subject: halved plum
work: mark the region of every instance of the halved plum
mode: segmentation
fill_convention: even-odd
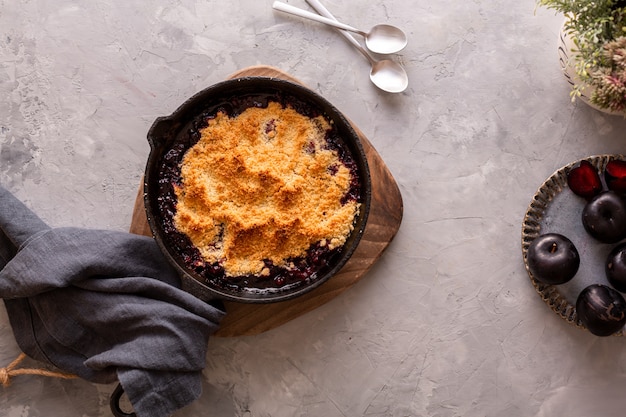
[[[609,189],[619,193],[626,193],[626,161],[618,160],[612,160],[607,163],[604,173],[604,177],[608,188]]]
[[[587,160],[582,160],[578,166],[570,170],[567,175],[567,183],[571,190],[577,195],[589,200],[599,194],[602,190],[602,183],[597,169]]]

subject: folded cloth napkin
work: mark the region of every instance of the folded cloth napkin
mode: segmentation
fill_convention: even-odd
[[[208,338],[217,328],[225,313],[219,308],[206,303],[180,289],[180,279],[176,272],[165,260],[154,239],[123,232],[74,228],[51,228],[8,191],[0,186],[0,297],[4,300],[10,323],[19,347],[29,356],[95,383],[109,383],[119,380],[138,416],[156,417],[167,416],[197,399],[201,392],[201,373],[205,366]]]

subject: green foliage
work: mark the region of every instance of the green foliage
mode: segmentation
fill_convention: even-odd
[[[564,14],[565,18],[564,30],[572,39],[577,49],[575,67],[576,72],[582,81],[581,85],[574,86],[573,95],[580,95],[580,91],[587,86],[595,87],[596,91],[590,97],[591,102],[603,108],[621,111],[626,110],[626,96],[615,80],[621,80],[623,86],[626,74],[622,64],[614,61],[615,52],[621,50],[622,55],[626,48],[622,41],[626,36],[626,0],[537,0],[537,4]]]
[[[591,82],[596,88],[592,97],[594,103],[603,108],[607,108],[614,111],[622,112],[626,111],[626,37],[620,37],[605,44],[602,52],[601,59],[604,65],[599,65],[597,70],[591,74]]]

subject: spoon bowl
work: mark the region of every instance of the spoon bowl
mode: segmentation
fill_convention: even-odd
[[[372,61],[372,66],[370,74],[370,80],[382,90],[393,93],[399,93],[404,91],[408,86],[408,78],[404,68],[394,61],[386,59],[387,60]]]
[[[383,54],[390,54],[400,51],[405,48],[408,42],[406,36],[402,30],[394,26],[386,24],[380,24],[373,27],[365,37],[365,43],[368,49],[373,52]]]
[[[364,37],[366,46],[370,51],[381,54],[390,54],[398,52],[404,48],[408,43],[406,35],[402,30],[394,26],[386,24],[375,25],[369,32],[365,32],[331,18],[319,15],[293,6],[279,1],[274,1],[272,8],[276,10],[291,14],[329,25],[339,29],[345,30],[356,33]]]

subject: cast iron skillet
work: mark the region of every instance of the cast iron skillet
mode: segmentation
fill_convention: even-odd
[[[148,222],[155,239],[167,259],[177,270],[181,277],[182,289],[208,303],[224,300],[248,303],[268,303],[288,300],[306,293],[327,281],[344,266],[356,249],[365,229],[370,207],[371,193],[371,179],[366,157],[358,136],[346,118],[328,101],[316,93],[298,84],[280,79],[265,77],[243,77],[222,82],[211,86],[191,97],[169,116],[157,118],[150,129],[147,136],[151,149],[146,166],[144,181],[144,201]],[[160,217],[161,213],[157,199],[159,187],[161,161],[176,142],[185,141],[198,119],[222,106],[229,107],[233,101],[245,97],[258,97],[260,102],[265,97],[274,95],[291,97],[304,104],[315,108],[333,123],[357,166],[360,182],[361,207],[352,232],[338,256],[334,256],[332,260],[319,271],[317,279],[306,281],[292,288],[272,291],[250,291],[243,289],[235,291],[215,286],[185,265],[176,250],[170,245],[165,237]],[[116,417],[135,416],[121,410],[119,403],[124,391],[119,384],[110,398],[110,407]]]
[[[310,291],[320,285],[341,269],[351,256],[356,248],[364,231],[368,215],[371,195],[371,181],[366,157],[358,136],[346,118],[332,105],[319,95],[300,85],[284,80],[265,77],[246,77],[225,81],[214,85],[198,93],[185,102],[170,116],[158,118],[154,123],[148,133],[151,150],[146,166],[144,187],[145,206],[149,225],[157,242],[170,262],[180,273],[184,290],[207,302],[217,299],[250,303],[265,303],[282,301],[296,297]],[[159,169],[161,160],[175,143],[186,142],[186,147],[193,146],[189,134],[198,123],[198,119],[204,117],[220,108],[232,108],[243,101],[249,104],[251,96],[254,102],[262,102],[265,97],[275,95],[286,97],[317,109],[331,120],[357,165],[360,179],[361,208],[353,231],[339,254],[319,271],[315,279],[304,281],[300,284],[277,290],[259,290],[240,288],[228,288],[216,285],[186,266],[177,251],[165,236],[160,217],[162,212],[157,200],[161,177]]]

